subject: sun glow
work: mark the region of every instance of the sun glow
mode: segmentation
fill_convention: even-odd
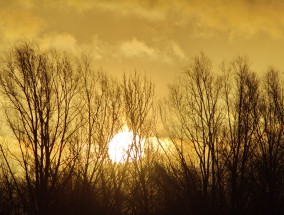
[[[116,163],[123,163],[127,161],[130,161],[137,160],[143,157],[143,154],[144,142],[137,134],[135,138],[133,132],[129,131],[122,131],[114,135],[114,136],[111,140],[108,145],[108,153],[111,160]]]

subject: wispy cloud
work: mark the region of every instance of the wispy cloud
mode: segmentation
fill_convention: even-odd
[[[146,1],[134,0],[62,0],[55,1],[49,0],[42,1],[31,0],[25,1],[15,0],[6,2],[0,8],[0,40],[16,40],[20,38],[28,38],[35,37],[49,25],[46,16],[52,16],[52,14],[41,14],[42,9],[52,11],[50,10],[60,8],[66,10],[71,9],[79,13],[100,11],[117,15],[131,20],[131,16],[150,22],[154,22],[162,28],[168,28],[167,31],[171,31],[175,26],[179,26],[183,29],[185,33],[190,31],[190,37],[202,38],[205,37],[212,37],[220,34],[224,35],[231,41],[250,39],[259,34],[265,34],[275,39],[284,37],[284,18],[283,14],[284,6],[284,2],[277,0],[244,0],[232,1],[220,0],[216,1],[208,0],[150,0]]]
[[[223,0],[218,1],[192,1],[192,4],[188,4],[184,9],[184,13],[189,14],[184,18],[184,22],[196,22],[195,28],[197,36],[208,36],[219,33],[226,33],[230,40],[241,39],[249,39],[260,33],[266,34],[273,38],[278,38],[284,35],[284,16],[281,14],[284,8],[284,4],[280,1],[274,0],[252,0],[254,1],[246,0],[232,1],[229,3]]]
[[[121,43],[119,48],[121,53],[125,56],[128,57],[144,57],[157,58],[158,55],[156,50],[153,48],[145,44],[145,43],[134,38],[130,41],[126,41]]]
[[[78,46],[76,38],[71,34],[69,33],[52,33],[42,36],[39,40],[39,42],[42,48],[54,48],[66,51],[70,51],[74,53],[77,51],[78,51]]]
[[[264,33],[273,38],[278,38],[284,36],[284,18],[283,14],[284,6],[284,2],[277,0],[242,0],[234,1],[220,0],[216,1],[208,0],[151,0],[147,1],[133,0],[84,0],[80,1],[74,0],[62,0],[60,1],[80,11],[96,9],[103,10],[119,14],[123,16],[129,16],[133,15],[149,21],[160,22],[167,22],[176,25],[190,26],[193,30],[193,36],[198,37],[210,37],[219,33],[223,33],[227,34],[230,40],[239,39],[248,39],[259,33]]]
[[[186,55],[182,49],[176,42],[172,41],[170,42],[169,43],[168,48],[168,52],[172,54],[174,56],[182,60],[184,60],[186,57]]]
[[[180,46],[174,41],[159,41],[150,45],[143,41],[133,38],[132,40],[126,41],[121,42],[118,48],[119,55],[123,56],[127,58],[137,58],[145,60],[158,61],[169,63],[173,63],[177,60],[184,60],[186,57],[186,55]]]
[[[167,7],[163,8],[163,0],[149,0],[145,1],[133,0],[79,0],[81,1],[75,0],[59,0],[61,5],[67,5],[70,7],[72,7],[80,12],[84,12],[90,10],[97,9],[126,16],[131,15],[136,15],[142,18],[146,19],[150,21],[160,21],[164,19],[166,15],[167,11],[166,12],[168,5],[175,1],[170,1],[166,0],[167,4],[166,3]]]

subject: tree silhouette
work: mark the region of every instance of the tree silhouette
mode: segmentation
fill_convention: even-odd
[[[264,213],[279,214],[281,207],[281,197],[283,200],[283,160],[284,156],[283,147],[283,113],[284,102],[283,97],[283,89],[278,72],[272,68],[265,75],[262,99],[260,107],[261,109],[261,125],[259,130],[258,128],[258,136],[260,140],[256,152],[256,168],[259,175],[257,175],[260,193],[258,195],[260,199],[258,203]]]
[[[152,162],[151,161],[150,143],[147,141],[147,137],[154,135],[155,124],[154,101],[154,86],[152,82],[135,72],[133,75],[129,75],[128,78],[124,73],[122,84],[123,100],[125,115],[125,120],[129,129],[133,131],[133,145],[130,150],[134,152],[134,158],[131,163],[132,167],[130,171],[131,177],[130,190],[131,194],[129,199],[130,203],[130,213],[150,215],[153,210],[153,192],[149,175],[151,171]]]
[[[21,198],[24,209],[30,213],[48,214],[53,201],[60,189],[66,182],[61,181],[62,175],[67,168],[74,163],[74,158],[69,156],[63,156],[68,144],[72,144],[72,136],[80,124],[73,123],[80,112],[76,104],[76,98],[78,90],[77,82],[79,78],[76,74],[76,69],[68,57],[59,55],[58,53],[49,51],[43,52],[35,45],[24,43],[19,46],[14,48],[5,60],[3,68],[0,75],[1,90],[5,100],[5,112],[9,128],[11,129],[18,145],[10,147],[17,147],[18,152],[9,154],[19,163],[17,164],[22,170],[22,175],[16,175],[12,168],[7,154],[1,146],[1,151],[17,192],[17,195]],[[68,172],[69,176],[73,172]]]
[[[281,73],[271,67],[263,77],[258,76],[251,69],[246,57],[239,57],[228,63],[222,63],[220,67],[214,67],[212,61],[203,53],[193,58],[190,64],[173,82],[169,87],[169,94],[158,106],[161,115],[157,115],[157,103],[154,86],[150,79],[137,72],[126,74],[120,79],[114,79],[102,71],[95,71],[91,59],[84,55],[79,58],[54,50],[43,50],[35,44],[23,42],[13,48],[3,57],[0,69],[0,85],[4,122],[1,128],[0,157],[0,214],[93,214],[122,215],[141,214],[152,215],[187,214],[284,214],[284,138],[284,93]],[[122,162],[112,161],[108,152],[108,146],[111,139],[126,127],[133,133],[131,146],[125,150],[126,156]]]
[[[178,123],[181,128],[181,138],[185,140],[184,144],[189,144],[193,149],[196,159],[191,158],[191,162],[197,163],[200,172],[203,200],[203,204],[208,205],[203,208],[208,209],[210,204],[214,212],[217,195],[216,197],[218,184],[220,167],[218,161],[220,156],[219,153],[219,142],[218,138],[222,122],[222,114],[219,102],[220,101],[222,85],[219,77],[213,76],[211,62],[209,58],[202,53],[201,55],[195,58],[190,66],[181,77],[180,83],[177,84],[171,87],[170,92],[170,102],[174,109],[173,114],[177,114]],[[186,164],[184,153],[189,153],[182,150],[183,146],[182,145],[177,148],[181,156],[180,161],[186,170],[190,164]],[[211,193],[212,197],[209,197],[209,192]]]
[[[230,201],[231,213],[234,214],[244,213],[243,209],[249,194],[249,184],[251,176],[253,170],[250,165],[252,165],[255,148],[258,141],[255,132],[259,125],[259,120],[260,116],[259,111],[259,84],[255,74],[250,71],[246,58],[238,58],[231,64],[231,68],[234,78],[235,76],[235,89],[231,89],[231,98],[227,87],[225,93],[227,109],[227,124],[228,132],[226,135],[229,146],[228,153],[229,158],[227,165],[229,173],[230,194]]]

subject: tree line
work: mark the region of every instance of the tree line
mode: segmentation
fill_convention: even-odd
[[[76,57],[54,50],[42,50],[37,44],[24,42],[12,48],[2,57],[0,66],[1,112],[0,173],[0,214],[88,214],[129,215],[133,214],[150,215],[185,214],[280,214],[284,212],[284,93],[282,74],[271,67],[262,77],[253,72],[247,58],[239,57],[227,63],[223,63],[216,69],[209,57],[202,53],[191,59],[190,63],[169,87],[168,95],[162,101],[158,101],[155,91],[155,87],[151,80],[137,72],[126,74],[120,79],[115,79],[103,72],[95,70],[91,60],[88,56]],[[124,162],[118,163],[112,161],[108,153],[108,144],[114,135],[121,130],[126,125],[133,133],[133,142],[130,150],[126,152],[129,156]]]

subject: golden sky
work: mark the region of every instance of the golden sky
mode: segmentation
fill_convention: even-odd
[[[95,68],[114,74],[120,74],[137,70],[146,74],[155,81],[158,93],[165,91],[168,83],[189,63],[191,58],[203,51],[213,60],[216,69],[223,60],[229,61],[239,55],[247,55],[254,70],[260,73],[264,72],[271,64],[283,72],[284,66],[284,1],[278,0],[0,0],[0,52],[7,50],[11,45],[20,40],[27,39],[37,41],[43,48],[54,47],[77,54],[84,52],[93,56]]]

